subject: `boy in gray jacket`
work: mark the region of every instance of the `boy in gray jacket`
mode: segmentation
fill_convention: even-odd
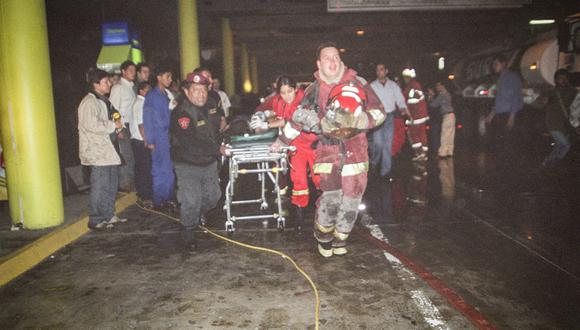
[[[115,216],[115,202],[118,185],[119,166],[123,163],[119,153],[118,142],[119,134],[122,134],[123,125],[119,112],[113,108],[106,96],[110,92],[111,86],[108,75],[105,71],[93,68],[87,72],[87,80],[89,87],[89,92],[82,100],[78,109],[79,155],[82,165],[91,167],[90,184],[90,199],[89,228],[94,229],[110,228],[114,223],[127,221]]]

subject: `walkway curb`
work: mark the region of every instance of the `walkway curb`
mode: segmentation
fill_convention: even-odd
[[[8,255],[0,260],[0,286],[3,286],[22,274],[36,266],[46,258],[67,245],[71,243],[90,231],[88,227],[88,216],[85,216],[71,223],[58,228],[52,232],[45,235],[35,241]],[[116,211],[120,212],[136,202],[137,198],[135,193],[129,193],[119,198],[116,202]]]

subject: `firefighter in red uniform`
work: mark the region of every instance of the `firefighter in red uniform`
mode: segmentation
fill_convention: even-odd
[[[308,170],[309,168],[315,187],[319,188],[319,176],[314,174],[313,167],[315,158],[313,145],[318,139],[317,135],[311,132],[302,131],[290,144],[296,147],[296,151],[291,157],[290,161],[291,165],[290,175],[293,185],[291,201],[294,207],[294,219],[296,222],[296,228],[298,232],[302,231],[304,215],[304,208],[308,207],[309,199]],[[304,91],[297,88],[296,83],[291,77],[285,76],[280,76],[276,82],[276,94],[257,107],[256,112],[262,111],[265,112],[265,116],[253,116],[249,126],[253,129],[263,130],[271,128],[283,128],[287,121],[291,120],[294,113],[302,101],[304,96]],[[260,118],[276,117],[266,121]],[[267,112],[273,110],[273,114]]]
[[[427,129],[426,124],[429,119],[428,114],[427,106],[421,84],[415,79],[416,75],[415,70],[406,68],[402,73],[403,78],[405,82],[405,86],[403,91],[411,117],[411,119],[406,120],[406,124],[409,128],[409,133],[414,153],[413,160],[419,161],[423,161],[427,160],[428,143],[427,138]]]
[[[318,128],[321,132],[315,154],[314,174],[320,174],[320,186],[322,193],[317,202],[314,230],[314,235],[318,242],[318,250],[323,257],[347,254],[346,241],[356,220],[360,203],[367,184],[368,158],[366,131],[381,124],[386,117],[378,98],[371,88],[363,85],[354,70],[346,68],[340,57],[338,49],[334,43],[323,43],[318,49],[316,80],[307,88],[301,108],[295,112],[292,121],[286,124],[280,140],[291,140],[297,136],[300,129],[309,131]],[[320,122],[317,126],[316,119]]]

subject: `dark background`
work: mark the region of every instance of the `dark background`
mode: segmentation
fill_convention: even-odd
[[[300,81],[310,81],[315,70],[315,50],[320,41],[333,40],[346,51],[342,54],[344,62],[368,79],[374,79],[374,67],[377,62],[385,62],[394,74],[398,75],[404,66],[410,65],[416,68],[421,81],[428,85],[439,79],[445,79],[454,61],[486,49],[518,47],[537,34],[556,26],[532,27],[527,22],[533,18],[563,18],[580,10],[580,5],[575,1],[561,1],[535,0],[522,8],[489,10],[413,11],[396,11],[345,13],[327,13],[325,0],[252,0],[238,1],[216,0],[198,0],[200,47],[212,53],[209,60],[202,60],[202,64],[209,67],[217,77],[222,77],[221,38],[221,17],[229,17],[234,35],[237,92],[241,90],[239,67],[239,46],[242,41],[257,58],[261,93],[279,74],[290,74]],[[171,63],[179,75],[179,57],[177,0],[95,0],[91,1],[65,0],[46,0],[47,17],[55,101],[63,166],[77,163],[76,146],[76,108],[86,90],[83,73],[95,63],[101,46],[101,23],[109,21],[126,21],[140,32],[146,60],[154,66],[163,61]],[[446,70],[438,71],[435,66],[438,56],[446,56]],[[362,37],[355,34],[360,28],[366,32]]]

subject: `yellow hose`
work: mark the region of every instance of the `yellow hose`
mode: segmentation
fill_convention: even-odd
[[[211,235],[217,238],[233,244],[247,248],[253,250],[270,253],[276,255],[277,255],[290,262],[295,268],[307,281],[313,290],[315,297],[316,301],[315,306],[315,329],[318,330],[319,328],[319,313],[320,299],[317,287],[309,275],[289,256],[279,251],[263,247],[256,246],[249,244],[240,242],[218,234],[212,231],[205,226],[201,225],[200,227],[207,231]],[[167,214],[150,209],[144,208],[137,204],[139,208],[146,211],[163,216],[175,221],[180,222],[180,219],[171,216]]]

